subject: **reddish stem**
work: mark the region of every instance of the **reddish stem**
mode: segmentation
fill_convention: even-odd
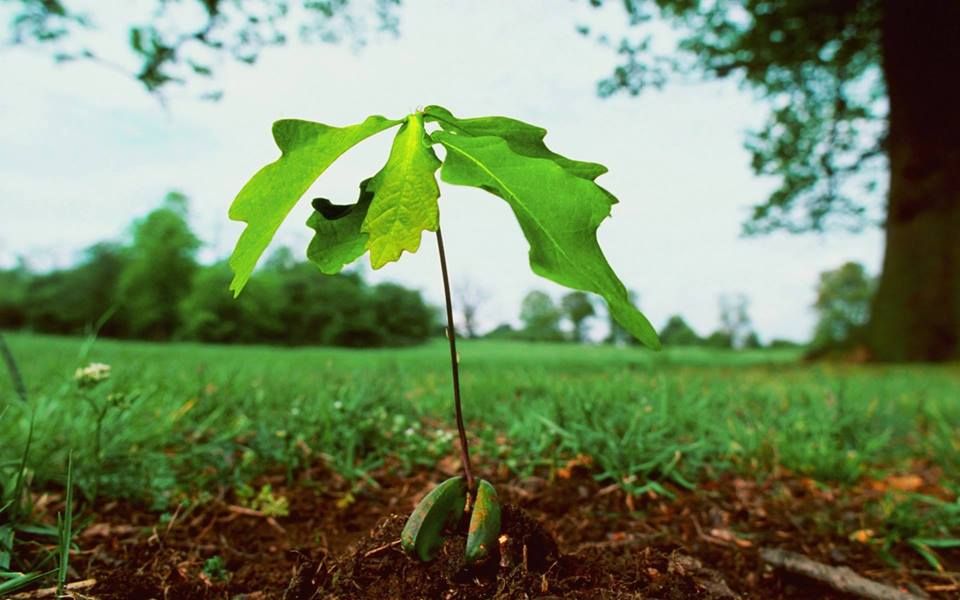
[[[450,287],[442,235],[439,226],[436,233],[444,290],[447,321],[447,337],[449,342],[454,398],[456,421],[460,443],[461,461],[468,488],[472,492],[475,488],[475,484],[470,459],[468,442],[463,421],[459,377],[459,359],[456,348],[456,335],[454,325]]]

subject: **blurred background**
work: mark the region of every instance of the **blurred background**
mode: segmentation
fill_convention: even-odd
[[[279,155],[269,134],[272,120],[295,117],[344,126],[376,113],[398,118],[427,104],[442,104],[461,116],[508,115],[545,127],[552,150],[610,167],[600,181],[621,200],[600,230],[600,242],[613,266],[668,344],[735,348],[810,343],[812,352],[885,360],[940,360],[957,356],[960,330],[957,224],[956,138],[955,89],[917,99],[917,90],[943,77],[920,49],[893,47],[912,32],[954,9],[942,2],[925,15],[883,8],[880,2],[588,0],[479,3],[461,1],[167,0],[2,0],[0,22],[5,24],[0,103],[0,327],[70,335],[99,329],[101,335],[152,340],[377,346],[419,343],[438,331],[441,289],[435,242],[426,235],[419,253],[373,272],[364,258],[341,276],[325,277],[305,261],[310,205],[305,200],[284,224],[246,293],[232,301],[226,259],[243,226],[225,216],[235,193],[256,170]],[[598,298],[571,292],[533,275],[526,263],[527,245],[507,206],[480,191],[442,185],[441,210],[461,332],[466,336],[627,343]],[[307,193],[345,203],[388,152],[389,134],[365,142],[338,161]],[[933,64],[944,67],[957,57],[956,44],[943,41]]]

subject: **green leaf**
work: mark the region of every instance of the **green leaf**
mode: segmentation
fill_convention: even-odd
[[[453,133],[464,133],[475,137],[486,136],[496,136],[505,140],[513,152],[528,157],[550,159],[572,175],[592,181],[609,170],[599,163],[572,160],[549,150],[543,141],[547,130],[512,118],[497,116],[458,119],[448,110],[439,106],[429,106],[424,109],[424,115],[428,120],[435,121],[446,131]]]
[[[611,203],[608,194],[593,182],[573,175],[553,160],[522,155],[514,151],[503,138],[491,136],[474,136],[438,131],[432,134],[432,139],[447,149],[440,177],[448,183],[478,187],[498,195],[509,203],[530,245],[529,259],[533,271],[539,275],[571,288],[598,293],[606,300],[614,318],[645,345],[658,350],[660,343],[651,324],[629,301],[626,289],[608,264],[597,241],[596,232],[601,222],[609,215]]]
[[[374,195],[380,174],[361,182],[358,202],[352,205],[334,205],[324,198],[314,199],[313,204],[315,211],[308,219],[307,225],[316,231],[307,251],[307,256],[323,273],[331,275],[340,272],[342,268],[363,255],[367,248],[367,234],[361,231],[361,226],[368,213],[369,207]]]
[[[273,127],[274,138],[282,154],[278,160],[264,167],[243,187],[230,208],[229,218],[249,223],[237,243],[229,263],[234,272],[231,290],[238,294],[249,279],[256,264],[282,222],[313,182],[342,154],[361,141],[401,122],[371,115],[363,123],[345,127],[335,127],[313,122],[298,120],[278,120]]]
[[[439,212],[438,205],[439,189],[434,175],[441,164],[426,140],[422,116],[412,113],[397,134],[361,231],[369,235],[367,245],[369,249],[372,268],[377,269],[390,262],[398,260],[403,251],[415,252],[419,247],[423,230],[436,231],[439,225]]]

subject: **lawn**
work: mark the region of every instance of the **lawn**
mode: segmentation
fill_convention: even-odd
[[[680,348],[654,353],[637,348],[465,341],[460,346],[465,415],[480,469],[503,481],[540,476],[552,481],[572,464],[584,466],[597,486],[617,485],[624,498],[671,499],[731,478],[760,485],[786,476],[841,490],[923,471],[944,495],[956,494],[960,473],[960,366],[875,366],[802,363],[797,350],[722,351]],[[353,489],[372,489],[388,475],[402,477],[432,472],[456,458],[447,349],[443,342],[407,349],[363,350],[156,344],[9,334],[7,338],[29,393],[27,405],[19,400],[6,374],[0,379],[0,463],[5,481],[11,480],[22,457],[32,418],[33,434],[27,469],[33,491],[61,490],[71,449],[78,498],[125,499],[163,515],[186,503],[197,505],[217,496],[248,497],[269,474],[277,487],[293,485],[319,464]],[[960,508],[949,505],[953,521],[919,522],[893,540],[959,537]],[[93,361],[111,365],[109,380],[82,389],[74,379],[75,370]],[[913,499],[904,497],[886,509],[890,516]]]

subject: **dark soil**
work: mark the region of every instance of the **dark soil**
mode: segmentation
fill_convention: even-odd
[[[430,485],[448,476],[456,465],[402,479],[385,471],[374,475],[380,486],[355,487],[319,466],[286,485],[282,476],[263,479],[290,502],[289,516],[272,518],[240,506],[228,494],[164,520],[139,506],[115,501],[81,511],[85,525],[76,538],[80,550],[72,555],[70,580],[97,580],[84,594],[102,599],[281,598],[378,598],[665,598],[848,598],[828,588],[769,567],[759,559],[760,547],[785,548],[826,564],[848,566],[863,576],[930,598],[960,598],[960,551],[938,550],[945,570],[937,572],[910,550],[895,550],[899,568],[881,559],[871,541],[849,536],[865,526],[864,503],[885,490],[875,482],[841,492],[785,473],[762,484],[727,475],[692,492],[676,490],[676,499],[627,496],[619,487],[595,482],[587,464],[575,463],[543,478],[511,479],[486,472],[504,502],[502,549],[485,564],[468,570],[463,564],[464,536],[450,535],[436,560],[424,566],[405,556],[396,544],[406,516]],[[55,516],[58,504],[47,495],[38,500],[38,508]],[[218,556],[225,569],[212,569],[208,560]],[[922,486],[936,476],[924,472]]]
[[[337,559],[303,560],[285,598],[291,600],[311,600],[317,598],[391,598],[468,600],[494,598],[676,598],[732,599],[736,597],[716,572],[703,568],[700,562],[677,551],[666,554],[654,548],[600,547],[588,548],[571,555],[561,555],[551,535],[536,521],[515,506],[504,507],[500,550],[483,565],[470,568],[463,565],[464,535],[450,535],[434,562],[422,565],[410,559],[395,545],[406,518],[400,515],[389,516],[351,552]]]

